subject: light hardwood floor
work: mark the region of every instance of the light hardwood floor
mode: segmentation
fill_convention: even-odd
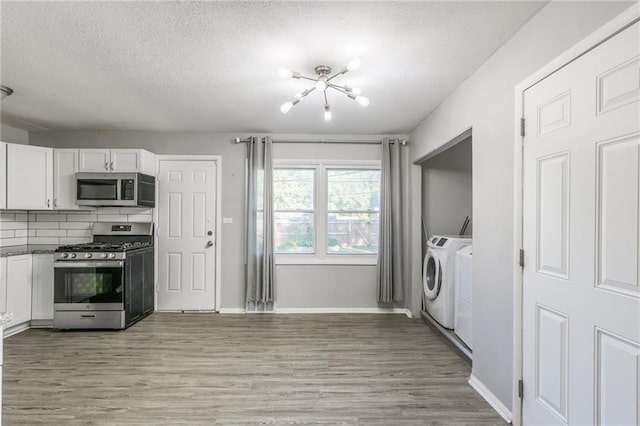
[[[503,421],[467,383],[469,368],[422,320],[412,320],[400,315],[266,315],[165,314],[155,314],[125,331],[60,332],[48,329],[32,329],[4,340],[3,424],[85,425],[240,424],[421,425],[435,424],[504,425]]]

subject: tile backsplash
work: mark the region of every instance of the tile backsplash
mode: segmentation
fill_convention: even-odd
[[[104,207],[86,211],[5,211],[0,214],[0,246],[7,246],[27,244],[73,244],[91,241],[91,229],[94,222],[153,222],[153,209],[130,207],[123,208],[111,207]]]
[[[7,246],[28,244],[28,213],[24,211],[2,211],[0,214],[0,246]]]

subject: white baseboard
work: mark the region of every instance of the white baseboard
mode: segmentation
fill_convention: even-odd
[[[243,308],[220,308],[218,312],[221,314],[245,314],[246,312],[247,311]]]
[[[35,319],[37,320],[32,319],[30,323],[30,328],[53,328],[53,319]]]
[[[490,390],[479,380],[472,374],[468,382],[471,387],[479,393],[500,416],[508,423],[512,423],[512,413]]]
[[[30,328],[29,322],[24,322],[26,323],[19,324],[4,330],[3,333],[3,338],[6,338],[14,335],[26,330]]]
[[[276,308],[274,313],[279,314],[326,314],[330,313],[343,314],[404,314],[411,318],[411,313],[408,309],[402,308]]]
[[[273,311],[261,312],[259,313],[290,314],[327,314],[331,313],[350,314],[404,314],[409,318],[413,318],[410,309],[400,308],[277,308]],[[220,308],[219,313],[222,314],[242,314],[246,313],[246,310],[242,308]]]

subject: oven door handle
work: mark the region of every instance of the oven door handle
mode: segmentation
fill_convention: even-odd
[[[113,261],[54,261],[54,268],[99,268],[120,267],[124,266],[124,260],[115,260]]]

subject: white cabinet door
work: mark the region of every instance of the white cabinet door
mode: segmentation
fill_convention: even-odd
[[[34,254],[32,257],[32,269],[33,273],[32,280],[32,306],[31,319],[36,320],[53,320],[54,286],[54,273],[53,264],[54,260],[52,254]]]
[[[7,289],[6,285],[7,281],[7,257],[1,257],[0,260],[0,312],[5,313],[7,310],[7,302],[6,298],[7,294]]]
[[[75,176],[78,166],[78,150],[72,149],[54,149],[54,198],[53,207],[56,209],[68,210],[73,209],[78,209],[79,207],[76,203],[76,187]]]
[[[112,172],[141,172],[141,150],[129,149],[111,149],[111,160],[110,167]]]
[[[7,144],[7,208],[15,210],[44,210],[52,208],[53,196],[53,149],[35,146],[15,144]]]
[[[105,173],[110,171],[110,149],[79,149],[79,157],[78,172],[101,172]]]
[[[7,311],[13,313],[13,319],[4,326],[8,328],[31,320],[31,297],[32,275],[32,255],[8,256],[7,259]]]
[[[7,178],[6,171],[6,143],[0,141],[0,209],[6,209],[6,191],[7,187],[6,176]]]

